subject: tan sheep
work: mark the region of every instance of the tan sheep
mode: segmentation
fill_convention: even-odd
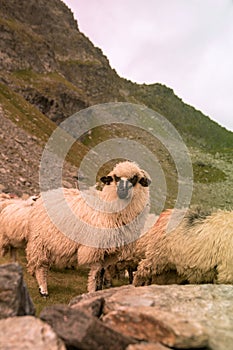
[[[121,279],[123,275],[123,277],[128,277],[130,285],[133,283],[133,276],[141,260],[145,258],[146,249],[151,239],[153,239],[153,232],[148,228],[151,228],[157,220],[158,216],[152,213],[147,216],[143,232],[143,233],[135,242],[134,248],[130,255],[122,261],[118,261],[116,265],[110,266],[105,270],[104,277],[104,281],[106,286],[112,286],[112,279],[115,278]]]
[[[7,205],[12,204],[16,201],[14,200],[18,200],[18,198],[13,198],[8,194],[4,193],[0,193],[0,213]]]
[[[13,261],[17,261],[16,250],[19,248],[24,248],[27,240],[28,234],[28,221],[31,209],[31,207],[35,202],[38,196],[30,196],[27,200],[17,199],[9,199],[5,205],[5,206],[0,214],[0,255],[3,256],[9,251]]]
[[[148,242],[146,253],[146,258],[140,262],[139,266],[134,278],[134,284],[136,286],[153,283],[164,284],[179,283],[189,283],[193,284],[200,283],[214,283],[233,284],[233,211],[218,211],[211,213],[204,213],[199,210],[193,211],[189,211],[181,222],[175,229],[168,232],[167,229],[172,214],[172,210],[168,210],[162,213],[157,223],[149,231],[153,238]]]
[[[38,197],[38,195],[35,195],[31,196],[26,199],[22,199],[22,198],[16,196],[12,196],[8,194],[2,193],[0,195],[0,214],[2,210],[9,205],[14,204],[21,203],[21,202],[26,204],[27,205],[33,204],[37,199]]]
[[[123,260],[133,249],[134,241],[138,238],[143,227],[149,210],[149,188],[150,180],[143,170],[135,163],[127,161],[119,163],[107,176],[102,177],[101,181],[105,184],[102,191],[81,192],[75,189],[56,189],[43,194],[41,199],[37,201],[33,208],[30,220],[30,233],[27,248],[28,271],[36,277],[40,292],[44,296],[48,296],[47,283],[47,275],[50,265],[62,267],[69,265],[89,265],[91,268],[88,279],[88,292],[102,288],[103,268],[115,263],[118,259]]]

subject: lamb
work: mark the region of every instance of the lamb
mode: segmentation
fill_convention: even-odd
[[[31,209],[31,207],[35,202],[39,196],[32,196],[25,200],[19,198],[15,199],[6,199],[6,202],[0,214],[0,255],[3,256],[9,251],[12,260],[15,261],[17,260],[16,250],[19,248],[24,248],[28,237],[28,221]]]
[[[103,176],[101,180],[104,184],[103,190],[94,193],[82,192],[77,189],[66,189],[62,188],[42,193],[42,198],[38,200],[33,208],[29,224],[30,233],[26,251],[28,263],[28,272],[35,276],[39,286],[39,290],[42,296],[48,296],[47,281],[48,270],[52,266],[63,267],[69,265],[86,265],[91,267],[89,275],[87,288],[89,292],[102,289],[103,277],[103,269],[130,254],[133,249],[134,241],[138,238],[143,227],[149,210],[149,186],[151,181],[147,173],[134,162],[125,161],[117,164],[107,176]]]
[[[136,286],[153,283],[164,284],[169,284],[173,283],[182,284],[186,283],[197,284],[204,283],[233,284],[233,211],[223,211],[219,210],[212,213],[205,213],[199,210],[188,211],[181,223],[174,229],[170,232],[166,232],[173,210],[168,210],[161,214],[159,220],[152,228],[150,233],[154,237],[149,242],[146,252],[146,258],[140,262],[138,269],[135,275],[133,283]]]

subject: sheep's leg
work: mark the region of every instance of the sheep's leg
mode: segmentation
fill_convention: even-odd
[[[111,274],[109,270],[109,268],[106,268],[104,272],[104,276],[103,281],[105,286],[108,288],[112,286],[112,278]]]
[[[134,286],[142,286],[147,285],[151,283],[151,279],[152,275],[150,264],[147,263],[146,260],[142,260],[139,265],[137,270],[134,276],[133,281]]]
[[[11,246],[10,247],[10,253],[11,261],[16,262],[17,262],[17,249]]]
[[[48,270],[48,266],[40,266],[40,267],[36,269],[35,274],[36,279],[39,286],[39,291],[42,297],[48,297],[47,280]]]
[[[98,290],[102,290],[103,284],[104,273],[104,269],[102,265],[100,263],[96,263],[91,266],[91,269],[88,276],[88,284],[87,286],[88,292],[93,292]]]
[[[130,265],[127,269],[128,272],[129,284],[132,284],[133,282],[133,269]]]

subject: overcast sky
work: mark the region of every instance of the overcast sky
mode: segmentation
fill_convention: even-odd
[[[78,23],[79,28],[96,46],[100,47],[109,60],[112,68],[116,70],[119,75],[134,82],[147,84],[159,82],[173,89],[175,93],[185,102],[200,110],[218,123],[233,131],[233,0],[82,0],[63,0],[71,9]]]

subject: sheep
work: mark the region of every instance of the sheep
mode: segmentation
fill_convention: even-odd
[[[28,234],[28,221],[32,205],[33,205],[38,198],[38,196],[32,196],[25,200],[19,198],[6,200],[5,206],[2,210],[0,214],[0,255],[4,256],[9,250],[12,261],[17,261],[16,250],[19,248],[24,248],[27,240]]]
[[[133,248],[134,242],[138,237],[144,225],[146,217],[149,211],[149,186],[151,181],[147,173],[141,169],[135,162],[125,161],[117,164],[107,176],[103,176],[101,180],[104,184],[103,191],[92,190],[90,194],[86,191],[82,192],[77,189],[67,189],[61,188],[45,192],[35,204],[32,211],[29,223],[29,238],[26,250],[28,272],[35,276],[39,286],[40,295],[48,297],[47,276],[50,266],[85,265],[91,267],[88,278],[87,288],[88,292],[102,289],[103,277],[103,269],[117,261],[122,260],[129,255]]]
[[[9,194],[5,193],[0,193],[0,212],[8,205],[14,203],[15,198],[11,198],[13,197]]]
[[[220,210],[210,213],[203,212],[199,210],[189,210],[179,225],[168,233],[167,230],[173,211],[168,210],[161,214],[156,224],[151,228],[150,233],[152,236],[147,247],[145,259],[140,262],[138,269],[134,277],[133,285],[138,286],[152,283],[165,284],[169,284],[173,283],[182,284],[188,283],[193,284],[207,283],[228,284],[233,284],[233,211],[224,211]]]
[[[0,196],[0,214],[2,210],[9,205],[17,203],[25,203],[29,205],[34,203],[33,202],[37,200],[38,196],[39,195],[34,195],[27,198],[28,199],[23,199],[14,195],[4,194],[6,193],[1,193]]]
[[[11,198],[10,194],[2,192],[1,194],[0,192],[0,201],[7,199],[10,199]]]
[[[146,219],[145,225],[143,229],[143,233],[135,242],[135,246],[129,257],[125,257],[124,261],[120,261],[116,264],[108,267],[105,271],[104,276],[105,285],[110,286],[112,285],[112,278],[117,277],[119,280],[122,275],[122,271],[124,273],[124,277],[128,277],[129,283],[132,284],[133,282],[133,276],[141,260],[145,258],[146,249],[148,242],[152,239],[151,234],[151,230],[149,230],[157,220],[159,216],[153,213],[149,213]]]

